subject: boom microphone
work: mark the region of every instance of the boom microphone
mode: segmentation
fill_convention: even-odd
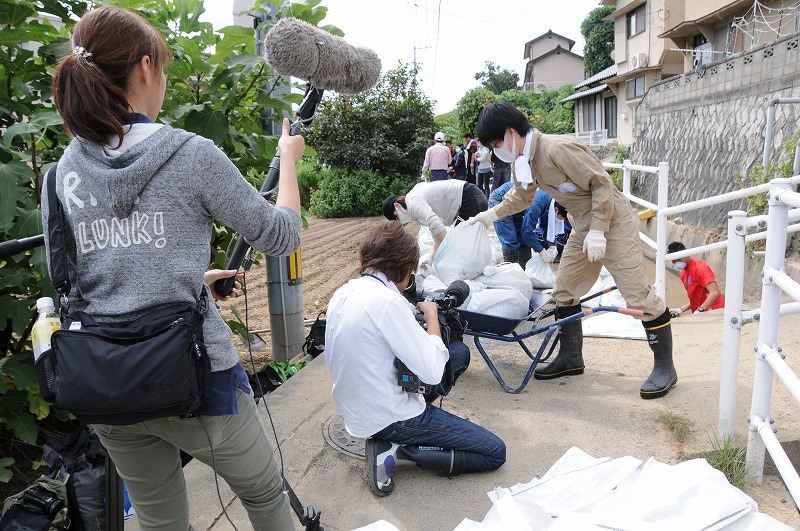
[[[319,89],[353,94],[368,90],[376,84],[381,71],[381,61],[375,52],[367,48],[351,46],[343,39],[296,18],[285,18],[278,21],[269,31],[265,40],[267,62],[281,75],[288,75],[306,80]]]

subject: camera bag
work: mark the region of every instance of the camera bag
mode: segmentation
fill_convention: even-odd
[[[0,530],[50,531],[67,531],[70,527],[70,516],[67,501],[67,489],[65,483],[66,479],[60,480],[43,476],[24,490],[5,499],[0,516]]]
[[[309,333],[306,337],[302,347],[305,353],[315,358],[325,350],[326,312],[322,311],[318,315],[314,322],[310,327]]]
[[[81,422],[122,425],[170,416],[188,416],[197,409],[210,390],[211,373],[210,362],[205,347],[202,328],[207,302],[204,286],[195,305],[176,304],[151,311],[128,323],[98,323],[87,313],[80,311],[69,313],[60,330],[53,333],[51,350],[43,354],[36,364],[42,398],[54,402],[56,408],[72,412]],[[55,167],[48,172],[46,177],[50,212],[48,219],[48,230],[52,281],[64,303],[70,291],[67,260],[66,231],[62,206],[56,194]]]

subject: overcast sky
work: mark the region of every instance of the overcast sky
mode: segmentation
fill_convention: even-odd
[[[440,114],[452,110],[465,92],[480,84],[474,78],[475,74],[484,70],[486,61],[491,61],[503,68],[515,71],[523,81],[525,63],[523,56],[525,43],[551,30],[576,42],[573,52],[581,56],[584,44],[579,25],[591,10],[599,6],[599,0],[349,0],[322,0],[321,5],[328,8],[327,17],[320,23],[335,25],[342,30],[348,43],[373,49],[381,59],[384,71],[397,65],[399,61],[420,66],[420,87],[436,104],[435,113]],[[232,0],[206,0],[206,18],[220,27],[231,23]]]

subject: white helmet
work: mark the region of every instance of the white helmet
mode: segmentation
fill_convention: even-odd
[[[440,131],[440,132],[435,133],[435,134],[434,138],[436,142],[442,142],[444,139],[444,133]]]

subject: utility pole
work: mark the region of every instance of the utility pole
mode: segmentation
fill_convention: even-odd
[[[417,50],[428,49],[433,47],[429,45],[427,46],[422,47],[414,46],[413,49],[413,63],[414,69],[416,72],[417,67],[417,63],[416,54]]]

